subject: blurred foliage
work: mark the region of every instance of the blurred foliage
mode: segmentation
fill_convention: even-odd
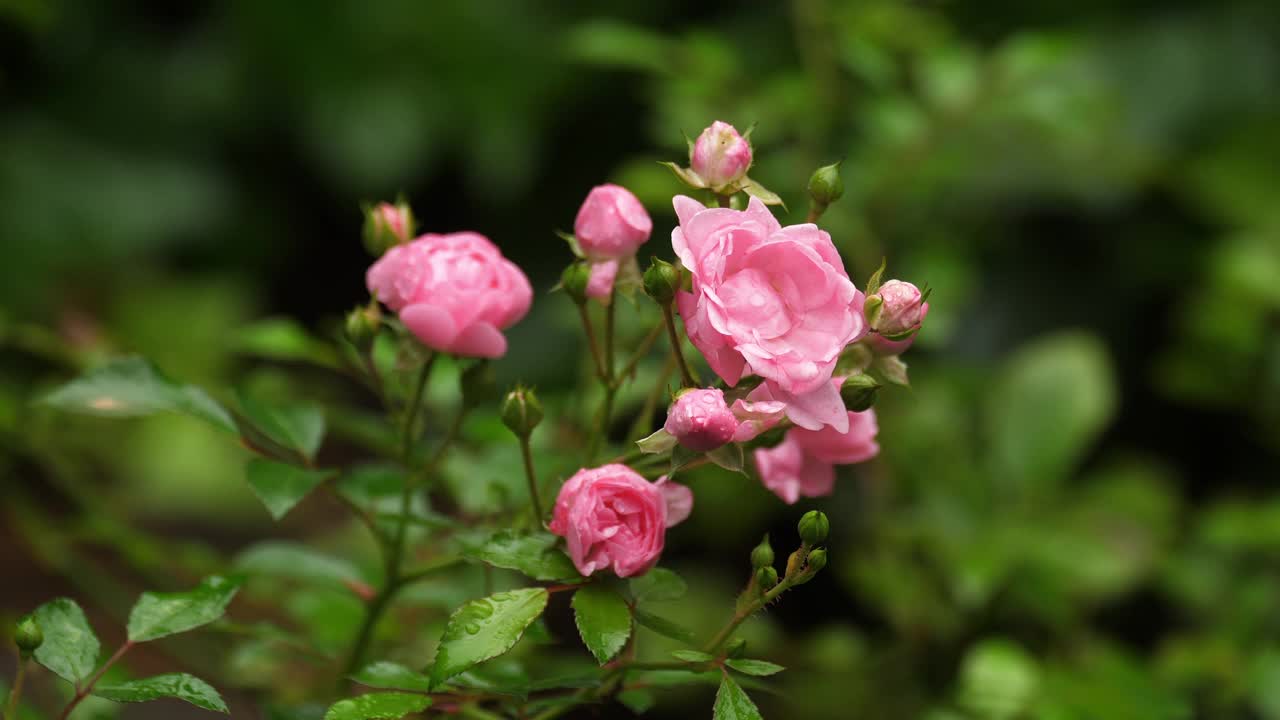
[[[1280,718],[1280,582],[1274,570],[1280,541],[1280,187],[1280,9],[1273,3],[920,3],[823,0],[690,6],[670,0],[608,8],[585,2],[499,2],[150,3],[8,0],[0,5],[0,463],[5,489],[4,625],[56,592],[93,599],[90,615],[121,622],[140,587],[174,589],[226,568],[254,539],[305,540],[333,556],[255,555],[297,574],[252,579],[218,634],[160,644],[227,693],[234,713],[277,706],[263,717],[320,717],[291,707],[350,641],[361,608],[340,580],[377,575],[372,549],[329,495],[309,499],[275,528],[242,478],[246,454],[197,419],[164,416],[114,423],[59,414],[34,399],[112,353],[144,354],[169,376],[231,398],[239,391],[331,409],[327,455],[348,459],[384,445],[363,390],[339,379],[327,345],[341,312],[363,300],[358,201],[406,192],[429,229],[480,229],[531,271],[540,294],[497,372],[539,385],[548,408],[585,417],[594,403],[566,391],[588,372],[569,302],[543,294],[570,256],[550,230],[568,227],[587,188],[608,178],[634,189],[656,218],[652,252],[668,256],[669,198],[680,188],[656,160],[681,160],[684,140],[714,118],[756,128],[757,177],[787,200],[789,223],[803,219],[803,182],[815,166],[843,158],[847,193],[823,218],[860,284],[887,254],[892,275],[927,280],[935,290],[928,322],[911,355],[913,391],[881,395],[882,459],[851,470],[821,507],[833,517],[831,572],[744,629],[754,655],[784,663],[779,696],[757,695],[766,717],[1084,720],[1088,718]],[[763,526],[787,538],[800,511],[730,474],[706,469],[692,479],[701,510],[671,535],[666,562],[701,581],[663,616],[693,629],[717,623]],[[447,472],[467,513],[493,513],[520,498],[519,454],[491,413],[476,413]],[[445,611],[479,594],[484,578],[467,568],[413,589],[380,634],[402,639],[400,662],[419,668],[431,658]],[[704,715],[715,690],[708,685],[659,696],[650,717]],[[556,478],[574,469],[564,433],[537,449]],[[387,488],[373,467],[343,492],[374,508]],[[455,374],[441,373],[431,391],[442,413],[456,401]],[[642,654],[665,658],[668,640],[642,629]],[[77,717],[111,717],[111,703],[92,702]],[[645,398],[623,393],[619,405],[634,418]],[[634,343],[647,325],[627,320],[619,331]],[[658,362],[640,366],[643,387],[664,371]],[[548,635],[572,638],[572,627],[549,623]],[[299,645],[321,654],[299,663]]]

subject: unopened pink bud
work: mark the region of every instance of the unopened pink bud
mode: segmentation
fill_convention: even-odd
[[[737,181],[744,177],[752,162],[752,152],[749,144],[732,125],[716,120],[712,125],[704,130],[695,141],[690,158],[692,170],[711,188],[721,188]]]
[[[726,403],[723,392],[718,389],[696,389],[681,394],[669,410],[664,429],[678,440],[680,444],[691,450],[703,452],[719,448],[732,440],[738,427],[737,419]]]
[[[912,283],[896,280],[889,280],[880,287],[876,295],[880,298],[881,304],[874,324],[875,328],[881,335],[893,337],[918,329],[927,311],[927,303],[923,303],[921,291]]]

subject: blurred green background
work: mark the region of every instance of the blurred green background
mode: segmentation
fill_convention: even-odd
[[[786,548],[803,509],[824,508],[834,521],[830,570],[749,625],[753,653],[789,667],[758,700],[766,717],[983,719],[1280,718],[1280,58],[1280,6],[1273,2],[932,2],[808,0],[724,3],[567,1],[211,2],[0,0],[0,467],[4,485],[0,609],[7,621],[57,593],[79,597],[107,643],[138,588],[210,567],[262,537],[300,537],[340,553],[368,553],[337,507],[316,501],[275,527],[242,482],[243,452],[197,422],[166,417],[118,423],[71,417],[31,404],[47,388],[111,353],[141,352],[174,377],[218,389],[242,384],[340,405],[360,396],[320,371],[279,361],[284,316],[323,338],[347,309],[365,300],[359,202],[406,194],[427,230],[478,229],[529,271],[539,294],[498,370],[504,380],[525,379],[563,407],[584,366],[571,306],[547,292],[570,255],[551,231],[568,228],[589,187],[609,179],[634,189],[655,217],[654,239],[640,253],[668,256],[675,179],[654,161],[683,159],[684,139],[717,118],[754,129],[758,179],[787,199],[783,223],[803,221],[805,180],[814,167],[842,158],[848,192],[823,218],[860,286],[885,255],[892,275],[934,287],[928,323],[910,355],[912,390],[881,393],[881,459],[843,471],[834,497],[790,507],[740,478],[710,470],[692,480],[698,503],[691,521],[672,532],[665,561],[690,579],[694,595],[670,614],[702,628],[723,615],[760,532]],[[222,638],[170,654],[228,692],[236,717],[257,717],[260,698],[290,699],[270,653]],[[342,647],[351,606],[319,591],[288,596],[288,623],[315,642]],[[472,462],[454,470],[480,505],[488,495],[467,477],[512,466],[515,448],[482,416]],[[651,718],[709,717],[712,688],[687,688],[662,697]],[[422,604],[455,605],[468,589],[444,586]],[[574,653],[571,623],[551,621],[551,631]],[[171,658],[140,656],[138,669],[174,667]]]

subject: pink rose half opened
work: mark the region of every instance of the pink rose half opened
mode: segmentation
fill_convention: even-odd
[[[684,520],[692,509],[693,495],[687,487],[661,479],[653,484],[625,465],[611,464],[591,469],[582,469],[566,481],[558,495],[550,528],[552,532],[565,538],[570,557],[578,570],[585,576],[611,567],[619,577],[631,577],[648,571],[657,561],[664,547],[666,529]]]
[[[849,431],[840,433],[829,427],[818,431],[812,431],[796,428],[789,431],[782,443],[773,448],[762,448],[755,451],[754,459],[764,486],[777,495],[786,503],[793,504],[801,497],[818,497],[831,494],[834,487],[835,472],[834,465],[853,464],[868,460],[878,455],[879,447],[875,440],[879,429],[873,409],[858,413],[848,412]]]
[[[632,257],[640,246],[648,240],[652,231],[652,220],[639,200],[628,189],[612,184],[603,184],[592,189],[580,208],[575,220],[574,232],[579,247],[591,266],[590,282],[587,288],[587,297],[606,298],[611,294],[620,263]]]
[[[424,345],[435,350],[463,356],[496,358],[506,354],[507,342],[502,332],[524,317],[532,302],[532,289],[524,273],[502,255],[498,248],[486,238],[474,232],[460,232],[446,235],[426,234],[409,243],[393,247],[368,270],[367,283],[370,292],[381,302],[399,315],[401,321]]]
[[[732,386],[748,371],[765,378],[773,400],[785,403],[787,415],[799,427],[817,430],[829,424],[841,433],[848,429],[846,410],[830,380],[841,351],[868,332],[862,313],[862,294],[854,287],[828,234],[811,223],[782,227],[763,203],[753,197],[745,211],[705,207],[689,197],[677,196],[673,201],[681,224],[672,232],[672,247],[693,278],[692,292],[679,292],[676,301],[691,341],[700,350],[714,371]]]

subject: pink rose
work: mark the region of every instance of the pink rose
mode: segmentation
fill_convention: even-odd
[[[628,577],[644,573],[656,563],[663,549],[666,529],[684,520],[692,508],[692,494],[687,487],[661,479],[656,483],[651,483],[625,465],[611,464],[596,468],[580,470],[561,486],[549,530],[566,539],[570,557],[581,574],[588,576],[596,571],[611,567],[619,577]]]
[[[426,234],[409,243],[393,247],[368,270],[367,287],[377,299],[399,315],[401,321],[425,345],[435,350],[459,355],[494,358],[504,355],[508,346],[503,331],[525,316],[531,304],[532,290],[524,273],[504,257],[488,239],[474,232],[461,232],[446,235]]]
[[[740,443],[749,441],[777,425],[785,417],[786,403],[774,400],[767,384],[761,384],[751,391],[746,398],[736,400],[732,407],[732,411],[739,424],[732,441]]]
[[[749,144],[732,125],[720,121],[716,121],[699,135],[693,146],[690,155],[691,170],[710,188],[721,188],[736,182],[745,176],[752,163],[752,151]]]
[[[793,504],[801,497],[817,497],[831,494],[834,486],[834,465],[860,463],[878,455],[879,447],[875,440],[878,429],[874,409],[858,413],[848,412],[849,431],[841,434],[829,427],[814,431],[796,428],[789,431],[781,444],[773,448],[763,448],[755,451],[754,458],[763,484],[788,504]]]
[[[746,211],[705,207],[689,197],[677,196],[673,202],[681,224],[672,232],[672,244],[681,261],[693,276],[693,293],[679,292],[676,301],[690,338],[717,374],[733,386],[748,370],[765,378],[774,400],[786,403],[788,417],[799,426],[815,430],[829,424],[842,432],[847,429],[844,406],[830,380],[839,355],[847,345],[861,338],[867,330],[861,311],[862,296],[853,285],[828,234],[810,223],[783,228],[759,199],[751,198]]]
[[[738,420],[727,405],[722,390],[709,388],[686,391],[680,395],[669,410],[664,428],[682,445],[691,450],[704,452],[716,449],[733,440],[738,427]]]
[[[374,210],[378,223],[401,243],[409,242],[409,237],[411,220],[407,208],[398,207],[389,203],[384,202],[378,204]]]
[[[620,261],[633,257],[640,245],[647,241],[652,230],[652,221],[640,201],[628,190],[618,185],[604,184],[592,189],[580,208],[575,221],[574,232],[580,249],[592,266],[591,279],[587,289],[587,296],[597,298],[607,298],[612,292]]]

